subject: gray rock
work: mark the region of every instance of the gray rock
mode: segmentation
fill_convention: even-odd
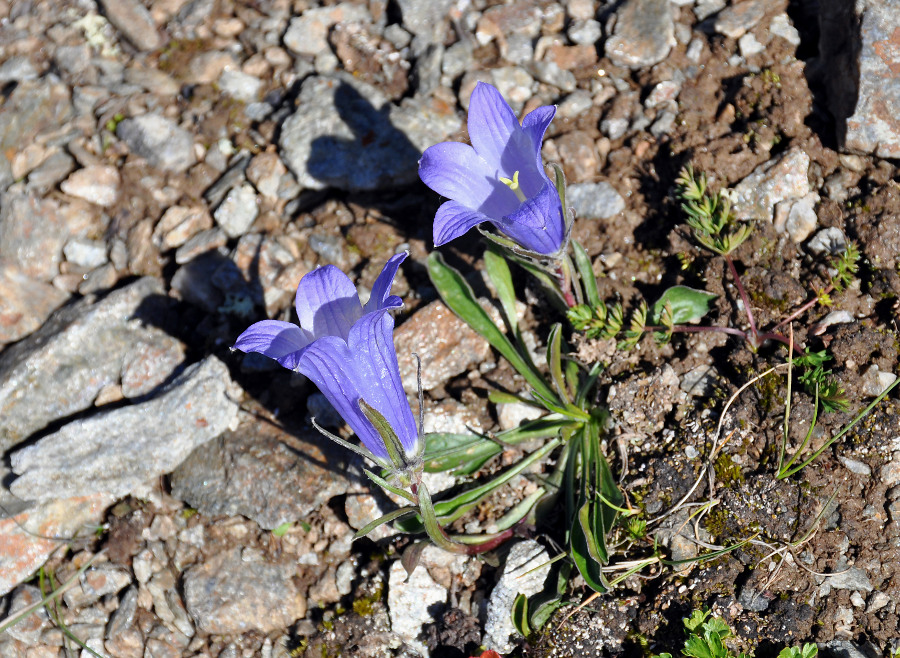
[[[534,540],[525,540],[514,545],[508,555],[503,570],[503,574],[491,593],[487,606],[487,618],[485,622],[482,642],[487,649],[492,649],[502,654],[506,654],[514,649],[515,645],[509,638],[516,632],[511,619],[511,613],[514,600],[519,593],[530,596],[541,591],[550,569],[548,553]]]
[[[739,219],[748,219],[773,221],[775,205],[782,201],[800,199],[811,193],[808,175],[810,160],[809,156],[799,148],[792,148],[780,157],[763,163],[733,188],[735,211]]]
[[[814,231],[818,222],[818,218],[815,208],[820,199],[817,193],[813,192],[791,204],[784,227],[784,230],[795,244],[799,244],[806,240]],[[776,231],[780,227],[776,226]]]
[[[233,238],[239,237],[248,231],[258,215],[259,211],[256,192],[248,182],[229,191],[222,202],[216,209],[213,214],[216,222],[226,235]]]
[[[876,364],[872,364],[862,373],[861,380],[861,391],[864,396],[872,398],[876,397],[886,390],[896,379],[896,375],[889,371],[881,371]]]
[[[236,418],[238,406],[229,396],[232,385],[226,366],[214,356],[191,366],[151,399],[71,422],[32,445],[11,454],[12,470],[20,476],[10,486],[10,491],[21,499],[42,501],[101,492],[122,496],[132,493],[150,479],[172,471],[197,447],[223,433]]]
[[[571,71],[561,69],[557,63],[553,61],[542,61],[531,64],[531,71],[535,78],[541,82],[552,85],[565,92],[571,92],[575,90],[577,84],[575,76]]]
[[[680,385],[681,389],[690,395],[696,397],[706,397],[711,396],[714,392],[718,377],[718,373],[714,366],[710,365],[698,365],[683,375]]]
[[[840,565],[835,574],[827,577],[826,582],[828,582],[833,589],[838,589],[862,591],[869,592],[874,589],[866,573],[863,569],[856,567],[847,568]]]
[[[446,21],[450,10],[454,4],[454,0],[396,0],[401,13],[403,26],[410,32],[428,43],[442,42],[446,28]]]
[[[371,17],[366,6],[347,2],[331,6],[306,9],[301,15],[292,19],[284,36],[283,40],[286,47],[296,54],[314,56],[322,52],[329,51],[328,35],[331,27],[338,23],[361,22],[371,22]]]
[[[305,615],[306,601],[291,577],[296,569],[291,564],[281,564],[264,561],[242,561],[241,548],[233,548],[189,569],[184,577],[185,606],[201,631],[217,635],[240,634],[252,631],[269,632],[286,628]]]
[[[468,40],[460,40],[455,43],[445,50],[444,56],[442,62],[442,73],[453,81],[469,69],[473,59],[474,45]]]
[[[300,433],[283,430],[270,420],[241,413],[239,428],[226,432],[216,440],[198,448],[171,474],[172,496],[186,502],[205,515],[243,515],[255,520],[262,528],[273,529],[286,522],[292,522],[307,516],[334,496],[346,492],[351,486],[339,465],[344,455],[333,450],[327,439],[312,430],[304,430]]]
[[[34,646],[38,644],[44,630],[50,627],[49,615],[46,608],[40,607],[16,624],[9,628],[8,632],[12,637],[28,646]],[[43,595],[39,588],[32,585],[21,585],[12,593],[8,619],[27,608],[42,601]]]
[[[417,380],[416,375],[417,369],[416,360],[411,356],[414,351],[421,358],[422,372],[422,386],[424,390],[431,390],[446,383],[450,378],[465,372],[471,367],[486,360],[490,354],[489,344],[438,300],[431,303],[420,309],[395,330],[395,342],[403,387],[408,392],[415,392]]]
[[[879,650],[872,646],[867,642],[862,644],[844,640],[833,640],[829,642],[819,644],[823,658],[878,658],[883,655]]]
[[[741,56],[746,59],[765,50],[766,46],[758,41],[756,37],[751,33],[747,33],[740,37],[738,43]]]
[[[235,99],[245,103],[250,103],[258,99],[262,89],[263,83],[258,77],[245,73],[241,71],[229,68],[223,71],[218,80],[218,85],[222,91]]]
[[[897,83],[897,71],[900,66],[900,50],[895,46],[898,8],[896,1],[848,3],[837,0],[826,0],[818,13],[820,26],[820,75],[826,86],[828,106],[837,121],[839,142],[848,150],[871,154],[884,158],[900,158],[900,115],[895,111],[900,104],[900,87]]]
[[[625,209],[625,202],[621,195],[606,181],[595,183],[579,183],[566,186],[566,203],[575,209],[576,217],[588,219],[606,219],[616,215]]]
[[[105,15],[111,24],[115,26],[131,44],[140,50],[148,51],[158,49],[162,44],[162,39],[148,10],[137,0],[99,0]]]
[[[33,576],[35,572],[58,548],[58,541],[48,541],[43,537],[82,537],[87,527],[96,527],[104,517],[105,510],[116,499],[104,494],[53,501],[43,504],[24,504],[25,509],[16,510],[13,505],[16,500],[4,488],[0,488],[0,500],[6,510],[12,512],[14,516],[0,519],[0,536],[4,537],[0,555],[3,567],[0,571],[0,596],[4,595],[20,583]],[[8,473],[4,466],[0,465],[0,478],[7,479]]]
[[[183,346],[162,330],[144,323],[144,318],[158,321],[166,316],[168,305],[161,282],[146,277],[112,293],[103,299],[87,298],[56,312],[39,331],[0,354],[0,451],[5,451],[52,422],[89,408],[102,388],[118,383],[126,366],[133,373],[147,372],[145,383],[137,389],[145,391],[164,382],[171,372],[159,372],[155,363],[179,361],[183,358]],[[141,354],[152,354],[149,363]]]
[[[41,199],[37,195],[14,192],[12,188],[4,194],[0,203],[0,260],[13,265],[23,274],[44,281],[49,281],[58,274],[63,246],[71,234],[71,228],[55,202],[47,199]]]
[[[195,162],[193,139],[190,133],[180,127],[170,120],[158,114],[145,114],[130,119],[126,119],[119,123],[116,133],[118,137],[127,143],[131,151],[147,160],[153,166],[168,171],[183,172]]]
[[[577,118],[590,109],[593,105],[593,99],[589,91],[577,89],[560,102],[557,109],[557,116],[560,118]]]
[[[463,556],[455,555],[433,546],[427,546],[422,551],[419,564],[412,574],[408,575],[398,559],[391,564],[388,585],[388,605],[391,621],[391,630],[413,649],[417,651],[425,658],[429,656],[428,648],[418,639],[424,625],[435,621],[435,611],[443,607],[447,600],[450,587],[466,581],[471,584],[478,575],[478,571],[470,571],[467,566],[475,561]]]
[[[729,37],[738,39],[755,26],[764,16],[770,0],[745,0],[732,5],[721,11],[716,17],[714,24],[715,31]]]
[[[863,462],[840,455],[838,459],[847,469],[856,474],[866,476],[871,476],[872,472],[870,467]]]
[[[14,56],[9,58],[0,65],[0,82],[4,83],[13,82],[19,82],[36,79],[40,75],[28,57],[24,56]]]
[[[63,251],[67,261],[80,267],[89,268],[99,267],[108,261],[106,243],[98,240],[92,240],[84,238],[76,238],[69,241],[65,246]]]
[[[427,45],[416,61],[413,70],[413,76],[415,80],[416,94],[422,96],[430,94],[441,85],[442,61],[445,50],[443,44],[435,43]]]
[[[81,575],[77,584],[63,594],[63,599],[70,608],[79,608],[94,604],[103,596],[117,593],[130,584],[132,579],[129,571],[110,563],[102,563],[90,568]]]
[[[381,92],[349,75],[341,73],[334,76],[315,76],[304,81],[297,103],[298,110],[285,121],[279,142],[282,158],[305,189],[323,189],[329,186],[352,191],[396,188],[417,181],[418,158],[425,147],[441,141],[460,125],[456,115],[442,116],[426,105],[409,100],[401,106],[391,106]]]
[[[581,45],[591,45],[599,41],[602,35],[602,29],[600,23],[592,19],[581,21],[576,21],[567,29],[567,35],[573,43]]]
[[[605,43],[605,54],[617,65],[636,69],[654,65],[665,58],[675,43],[673,14],[669,0],[628,0],[616,11],[616,23],[612,35]]]
[[[834,255],[843,252],[847,246],[847,239],[843,232],[838,227],[829,227],[821,230],[810,240],[806,247],[809,252],[816,255]]]
[[[19,83],[3,104],[0,114],[0,148],[4,152],[11,147],[19,149],[28,144],[38,133],[64,126],[72,118],[72,106],[70,93],[67,85],[51,81],[48,77],[38,80]]]
[[[775,16],[771,21],[769,27],[769,32],[774,36],[780,37],[792,45],[796,46],[800,45],[801,39],[798,31],[791,23],[787,14],[783,13]]]
[[[27,189],[41,193],[45,193],[65,179],[75,169],[75,161],[69,154],[63,151],[57,151],[47,158],[44,162],[29,173],[27,179]]]
[[[698,21],[702,21],[723,9],[726,5],[725,0],[697,0],[696,4],[693,11]]]
[[[53,286],[34,279],[25,275],[12,265],[8,265],[0,261],[0,346],[20,340],[38,329],[52,313],[68,299],[69,294]],[[4,444],[0,438],[0,447]]]
[[[138,589],[136,586],[131,586],[119,600],[119,604],[115,611],[111,616],[106,631],[106,638],[109,639],[113,638],[132,625],[137,611]]]

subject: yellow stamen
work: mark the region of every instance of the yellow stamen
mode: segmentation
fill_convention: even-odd
[[[519,170],[515,171],[512,179],[501,177],[498,179],[510,188],[516,195],[520,202],[524,202],[527,200],[519,185],[518,179],[519,175]]]

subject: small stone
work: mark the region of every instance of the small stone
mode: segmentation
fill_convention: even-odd
[[[259,99],[263,84],[261,79],[235,69],[225,69],[221,74],[218,80],[218,84],[221,90],[233,98],[245,103],[250,103]]]
[[[24,275],[17,268],[0,262],[0,346],[21,340],[39,328],[51,314],[70,297],[66,292],[55,287]],[[2,390],[2,365],[0,365],[0,391]],[[0,392],[0,409],[3,405],[1,392]],[[0,448],[4,444],[0,440]]]
[[[676,100],[681,89],[681,84],[673,80],[668,80],[659,83],[653,88],[645,100],[643,105],[647,108],[653,108]]]
[[[69,241],[65,246],[63,251],[67,261],[80,267],[91,269],[97,267],[106,263],[108,261],[106,244],[101,241],[82,238],[76,238]]]
[[[242,560],[239,547],[218,554],[191,568],[184,575],[185,605],[192,618],[203,632],[218,635],[242,634],[252,631],[267,633],[286,628],[306,614],[306,600],[296,587],[292,578],[294,565],[270,562],[266,560],[247,562]]]
[[[765,50],[765,45],[759,42],[752,33],[748,33],[739,38],[738,44],[741,55],[746,59]]]
[[[791,23],[787,14],[782,13],[775,16],[771,21],[769,27],[769,32],[774,36],[782,38],[792,45],[799,46],[801,42],[800,36],[798,31]]]
[[[196,84],[211,84],[217,81],[223,72],[230,69],[237,69],[239,65],[234,56],[230,52],[210,50],[201,52],[192,58],[185,76],[189,82]]]
[[[199,256],[205,253],[219,249],[227,244],[228,237],[218,226],[210,229],[203,231],[193,236],[177,249],[175,256],[176,264],[183,265],[192,261]],[[173,286],[176,285],[173,278]]]
[[[607,219],[621,213],[625,208],[625,202],[622,196],[607,182],[603,181],[595,183],[578,183],[567,186],[566,193],[566,201],[575,209],[576,217],[588,219]]]
[[[116,594],[131,583],[131,575],[123,569],[108,563],[99,565],[90,568],[82,574],[76,586],[66,591],[63,597],[67,605],[72,608],[79,608],[94,604],[102,597],[107,595]]]
[[[806,248],[811,254],[818,255],[836,255],[841,253],[846,249],[848,242],[846,237],[842,231],[836,227],[829,227],[821,230],[812,238],[806,246]]]
[[[365,6],[347,2],[327,7],[316,7],[304,10],[299,17],[292,18],[283,38],[284,45],[295,54],[314,56],[329,49],[328,36],[331,27],[339,23],[348,23],[357,22],[366,23],[372,20]]]
[[[713,395],[718,378],[718,373],[714,366],[708,365],[698,365],[683,375],[680,384],[680,388],[691,396],[698,397],[708,397]]]
[[[485,622],[482,642],[487,649],[492,649],[502,654],[510,653],[516,647],[509,639],[516,632],[511,617],[513,603],[518,594],[531,596],[541,591],[550,569],[548,552],[533,540],[525,540],[514,545],[509,552],[500,578],[491,593],[487,606],[487,618]]]
[[[890,487],[899,483],[900,483],[900,461],[892,461],[882,466],[880,473],[880,480],[886,485]]]
[[[820,199],[818,194],[813,192],[794,202],[789,211],[784,228],[790,238],[795,244],[799,244],[806,240],[814,231],[818,222],[818,218],[815,208]]]
[[[166,210],[154,229],[153,237],[164,250],[176,248],[181,246],[194,236],[202,231],[212,228],[212,219],[204,206],[172,206]]]
[[[884,592],[876,591],[869,598],[868,606],[865,613],[870,614],[883,608],[891,602],[891,597]]]
[[[517,428],[523,422],[539,418],[545,413],[543,410],[527,404],[518,402],[511,403],[501,403],[497,404],[497,412],[498,422],[502,430],[507,430]]]
[[[673,15],[669,0],[628,0],[616,10],[616,23],[612,35],[605,43],[605,54],[617,65],[636,69],[651,66],[663,60],[675,44]]]
[[[805,152],[798,148],[792,148],[780,157],[762,164],[733,188],[734,209],[739,219],[749,219],[773,221],[775,205],[780,201],[805,198],[812,192],[808,177],[810,158]]]
[[[496,87],[514,110],[519,111],[532,96],[533,78],[522,68],[518,66],[497,67],[491,71],[494,83]]]
[[[168,119],[158,114],[145,114],[130,119],[126,119],[119,123],[116,133],[118,137],[127,143],[131,151],[147,160],[153,166],[167,171],[182,172],[195,163],[195,158],[192,135]]]
[[[162,39],[148,10],[137,0],[100,0],[104,15],[114,27],[123,34],[127,40],[140,50],[145,51],[152,51],[162,46]]]
[[[841,455],[837,458],[847,469],[856,474],[864,476],[871,476],[872,472],[870,467],[864,463]]]
[[[862,394],[868,397],[876,397],[885,391],[896,379],[896,375],[888,371],[881,371],[877,365],[873,364],[862,373],[862,383],[861,381]]]
[[[589,19],[591,20],[578,21],[574,22],[567,30],[567,35],[572,43],[583,45],[592,45],[598,42],[602,36],[602,29],[600,24],[597,20]]]
[[[71,196],[78,198],[106,207],[114,204],[118,196],[118,191],[120,183],[120,177],[118,171],[115,167],[100,165],[93,165],[73,172],[61,185],[62,191]]]
[[[48,612],[46,608],[39,606],[35,611],[8,629],[9,635],[29,646],[37,645],[44,630],[50,625]],[[40,603],[43,598],[41,591],[37,587],[30,585],[21,585],[12,594],[12,600],[7,619],[14,617],[26,608]]]
[[[585,90],[576,90],[559,103],[557,110],[557,115],[560,119],[564,118],[574,119],[582,115],[590,109],[594,104],[593,98],[589,92]]]
[[[693,8],[694,14],[698,21],[702,21],[723,9],[726,5],[726,0],[698,0]]]
[[[28,80],[33,80],[39,77],[39,73],[28,57],[22,56],[14,56],[9,58],[0,65],[0,82],[4,83],[13,82],[20,82]]]
[[[873,587],[865,571],[857,567],[852,567],[846,570],[842,569],[839,573],[827,577],[826,581],[830,584],[833,589],[856,590],[868,592],[872,591]]]
[[[471,63],[473,59],[474,46],[469,40],[460,40],[455,43],[445,50],[444,56],[442,62],[442,73],[453,81],[464,73],[471,67]]]
[[[719,33],[732,38],[738,39],[755,26],[765,16],[766,6],[766,0],[744,0],[728,7],[720,12],[714,21],[714,29]]]
[[[554,86],[565,92],[571,92],[575,90],[576,86],[576,79],[574,74],[570,71],[563,70],[554,61],[541,61],[535,63],[531,66],[531,70],[535,78],[540,81]]]
[[[220,205],[216,209],[213,214],[216,222],[226,235],[233,238],[241,236],[247,232],[259,214],[256,192],[250,184],[244,184],[231,190]]]

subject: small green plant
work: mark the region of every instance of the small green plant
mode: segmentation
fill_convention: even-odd
[[[682,619],[688,635],[680,654],[691,658],[749,658],[753,654],[739,653],[733,653],[726,644],[727,640],[734,638],[733,632],[725,622],[716,617],[710,617],[709,610],[694,610],[690,617]],[[815,644],[807,643],[799,647],[791,647],[783,649],[779,654],[778,658],[814,658],[817,654],[817,648]],[[672,654],[665,652],[658,654],[654,654],[654,658],[672,658]]]
[[[626,313],[621,303],[608,304],[587,294],[584,302],[568,310],[568,318],[575,329],[583,332],[589,338],[620,338],[619,349],[632,349],[645,333],[652,333],[657,342],[665,343],[676,333],[718,332],[733,335],[746,341],[755,350],[768,340],[780,342],[796,353],[794,362],[801,371],[800,382],[811,396],[818,390],[819,401],[825,411],[847,410],[847,402],[843,390],[822,365],[831,358],[824,352],[815,352],[792,345],[792,340],[781,330],[817,304],[828,306],[833,304],[832,293],[844,291],[852,282],[858,270],[859,250],[855,244],[849,243],[845,250],[831,260],[832,274],[828,285],[818,291],[806,302],[766,332],[759,328],[752,310],[751,301],[735,265],[732,253],[752,235],[752,225],[738,220],[727,197],[721,192],[711,192],[705,173],[696,174],[688,165],[676,180],[676,196],[680,199],[686,222],[699,245],[724,259],[742,301],[748,324],[748,330],[725,326],[699,326],[695,324],[708,313],[716,295],[684,286],[675,286],[665,291],[660,299],[649,308],[644,301],[631,315],[629,328],[624,330]],[[581,254],[575,244],[576,262],[581,279],[592,276],[586,254]]]

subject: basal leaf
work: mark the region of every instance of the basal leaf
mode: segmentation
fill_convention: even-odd
[[[671,319],[674,324],[681,324],[694,323],[698,321],[709,312],[711,303],[717,296],[708,292],[684,286],[675,286],[666,290],[658,301],[650,309],[650,324],[660,324],[667,304],[670,304]]]

